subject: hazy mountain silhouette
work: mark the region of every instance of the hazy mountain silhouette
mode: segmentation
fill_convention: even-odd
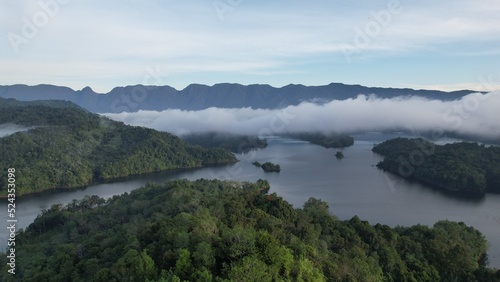
[[[96,93],[89,86],[77,91],[67,87],[50,85],[40,85],[32,86],[22,85],[0,86],[0,97],[7,98],[14,98],[22,101],[45,100],[64,100],[73,102],[89,111],[102,113],[133,112],[140,110],[160,110],[170,109],[199,110],[212,107],[225,108],[241,108],[245,107],[269,109],[281,108],[291,105],[297,105],[302,102],[307,101],[322,103],[334,100],[343,100],[355,97],[360,94],[373,94],[383,98],[390,98],[398,96],[418,96],[446,101],[458,99],[475,91],[465,90],[450,92],[431,90],[423,90],[371,87],[338,83],[320,86],[308,86],[292,84],[279,88],[258,84],[246,85],[226,83],[222,83],[211,86],[196,84],[192,84],[181,90],[177,90],[169,86],[145,86],[141,85],[121,87],[117,87],[105,94]]]

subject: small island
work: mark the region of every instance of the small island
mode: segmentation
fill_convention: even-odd
[[[342,152],[338,151],[337,151],[335,155],[336,158],[339,159],[345,158],[344,157],[344,156]]]
[[[274,164],[270,162],[267,162],[261,165],[262,169],[266,172],[280,172],[281,169],[279,164]]]
[[[262,164],[256,161],[252,163],[252,164],[258,167],[260,167],[266,172],[280,172],[281,170],[281,169],[279,164],[274,164],[270,162],[266,162]]]

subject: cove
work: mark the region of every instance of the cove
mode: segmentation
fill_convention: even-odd
[[[269,137],[268,148],[237,155],[238,163],[222,166],[150,174],[124,179],[119,182],[96,184],[83,189],[42,193],[16,199],[16,214],[18,221],[18,227],[25,228],[32,222],[43,209],[47,209],[54,204],[66,204],[75,199],[81,199],[86,195],[97,195],[103,198],[107,198],[137,189],[148,182],[158,183],[181,178],[192,180],[203,178],[212,178],[251,181],[267,179],[271,185],[270,193],[275,192],[296,207],[300,207],[311,197],[319,198],[329,203],[331,212],[340,219],[349,219],[356,215],[372,224],[380,223],[392,226],[400,225],[407,226],[418,224],[432,225],[439,220],[445,219],[463,222],[474,227],[483,233],[491,245],[488,252],[491,267],[500,268],[500,214],[497,209],[500,205],[500,195],[495,194],[477,195],[463,194],[439,191],[383,172],[374,166],[383,158],[371,151],[373,144],[398,136],[406,137],[401,134],[366,133],[354,136],[356,142],[353,146],[342,149],[328,149],[305,142],[279,137]],[[267,173],[252,164],[255,160],[261,163],[269,161],[280,165],[281,173]],[[7,202],[3,199],[0,204],[0,220],[6,225]],[[0,230],[0,248],[5,251],[7,235],[7,228],[3,226]],[[336,151],[342,151],[344,158],[338,160],[335,156]]]

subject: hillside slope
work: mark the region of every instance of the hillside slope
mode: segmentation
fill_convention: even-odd
[[[71,103],[55,101],[33,102],[20,102],[0,99],[0,124],[9,123],[32,127],[29,131],[16,133],[0,139],[0,163],[3,179],[6,179],[7,168],[16,168],[17,195],[21,195],[53,188],[64,188],[85,186],[92,182],[158,171],[181,168],[192,168],[207,165],[235,162],[236,158],[228,151],[220,149],[208,149],[188,144],[171,134],[141,127],[132,127],[86,111]],[[0,196],[6,196],[5,182],[0,183]]]
[[[9,275],[6,255],[0,255],[0,280],[8,282],[10,277],[24,281],[239,281],[499,281],[500,273],[485,267],[487,243],[479,231],[462,223],[441,221],[430,227],[420,225],[394,228],[378,224],[374,226],[356,217],[346,221],[339,220],[330,214],[328,204],[310,197],[302,209],[296,209],[275,194],[268,194],[269,186],[268,181],[259,180],[255,183],[227,182],[215,180],[178,180],[161,185],[150,184],[131,193],[105,200],[95,196],[72,202],[66,207],[52,206],[16,237],[16,276]]]
[[[415,180],[440,189],[478,193],[495,192],[500,192],[500,146],[486,146],[468,142],[462,142],[443,145],[437,145],[421,138],[410,139],[404,138],[395,138],[376,145],[372,151],[386,157],[377,166],[400,176]]]

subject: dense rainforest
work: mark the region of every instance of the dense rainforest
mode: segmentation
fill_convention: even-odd
[[[331,133],[328,134],[320,132],[303,132],[301,133],[292,133],[286,134],[286,136],[292,138],[310,142],[310,143],[322,146],[326,148],[341,148],[351,146],[354,144],[354,138],[345,134]]]
[[[228,133],[214,132],[209,132],[205,133],[196,133],[180,136],[183,140],[191,144],[199,145],[206,148],[224,148],[230,150],[235,153],[242,153],[254,149],[266,148],[268,144],[266,139],[262,139],[257,136],[237,135]],[[320,132],[302,132],[300,133],[289,133],[283,134],[283,136],[308,142],[328,148],[338,148],[347,147],[353,145],[354,141],[353,137],[343,134],[331,133],[327,134]]]
[[[21,102],[10,99],[1,99],[0,104],[0,124],[11,123],[34,128],[24,132],[19,132],[0,139],[0,165],[2,178],[6,179],[7,168],[16,168],[16,195],[21,195],[53,188],[64,188],[85,186],[94,181],[108,180],[120,177],[179,168],[191,168],[206,165],[235,162],[237,158],[230,152],[223,149],[208,149],[188,144],[171,134],[141,127],[132,127],[86,111],[71,103],[55,101]],[[0,196],[6,196],[5,181],[0,183]]]
[[[178,180],[161,184],[149,184],[132,192],[105,200],[95,196],[74,201],[66,206],[55,205],[45,211],[25,230],[18,233],[16,239],[16,275],[7,273],[6,255],[0,255],[0,281],[244,281],[500,281],[500,272],[487,267],[487,242],[479,231],[462,223],[441,221],[430,227],[420,225],[394,228],[379,224],[373,226],[357,217],[344,221],[330,214],[328,204],[318,199],[310,198],[301,209],[295,208],[275,194],[269,194],[269,183],[262,179],[254,183],[200,179],[196,181]]]
[[[395,138],[374,146],[373,151],[386,157],[377,166],[382,169],[410,179],[419,181],[433,187],[449,190],[480,193],[495,192],[500,192],[500,147],[480,145],[476,143],[462,142],[442,145],[438,145],[421,138],[410,139],[406,138]]]
[[[266,148],[268,144],[266,139],[262,139],[257,136],[240,135],[227,133],[215,132],[208,132],[204,133],[194,133],[182,136],[181,137],[183,140],[191,144],[198,145],[207,148],[222,148],[227,149],[235,153],[243,153],[253,149],[257,149]]]

